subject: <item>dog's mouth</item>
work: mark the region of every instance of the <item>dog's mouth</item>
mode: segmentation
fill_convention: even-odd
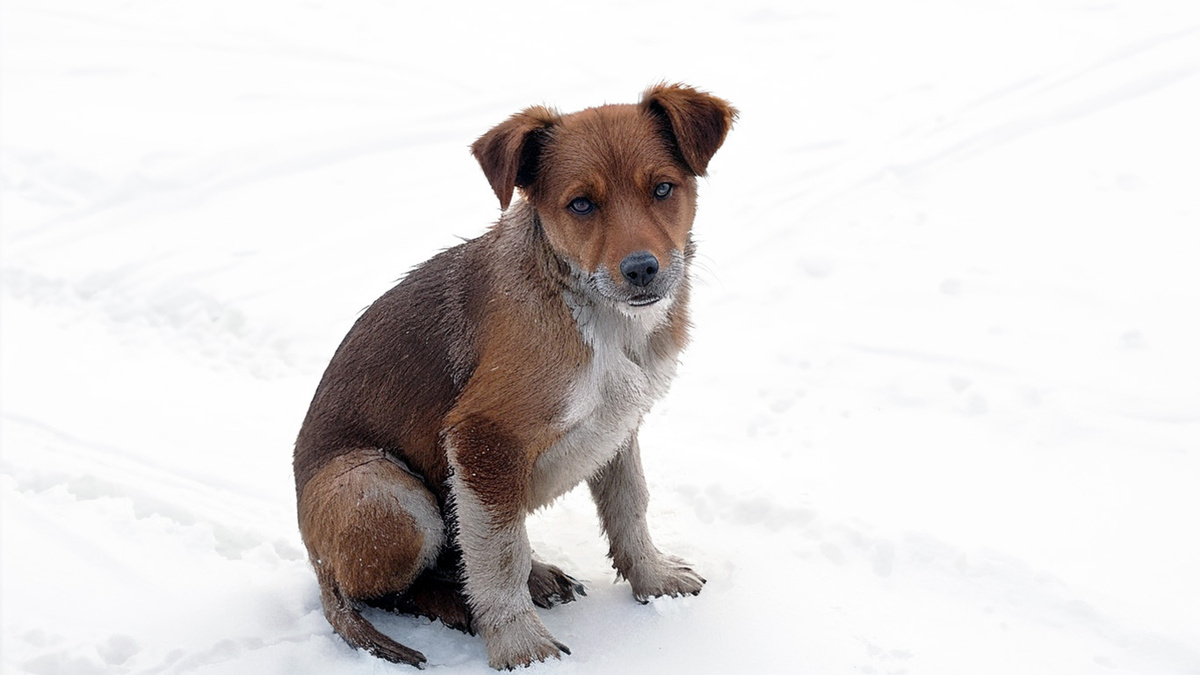
[[[637,307],[649,306],[658,302],[662,299],[661,296],[653,294],[639,294],[633,296],[627,301],[630,306]]]

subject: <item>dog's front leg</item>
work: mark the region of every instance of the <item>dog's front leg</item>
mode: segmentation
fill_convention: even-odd
[[[649,496],[640,460],[640,450],[635,432],[614,458],[588,482],[610,545],[610,555],[619,574],[629,580],[636,600],[645,603],[652,597],[698,594],[706,581],[685,562],[672,556],[666,556],[655,547],[651,539],[646,519]]]
[[[462,553],[465,592],[477,627],[485,639],[490,665],[498,669],[510,669],[571,652],[549,633],[536,613],[528,585],[532,564],[532,555],[526,528],[524,498],[530,474],[519,447],[508,447],[491,436],[468,433],[447,436],[449,459],[453,470],[450,485],[457,523],[457,541]]]

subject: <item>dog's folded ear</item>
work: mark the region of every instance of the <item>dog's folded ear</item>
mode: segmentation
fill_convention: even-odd
[[[685,166],[698,176],[705,175],[708,163],[723,142],[737,115],[737,110],[721,99],[687,86],[678,84],[660,84],[647,90],[642,96],[641,107],[665,122],[664,132],[668,135]]]
[[[545,107],[536,106],[515,114],[480,137],[472,146],[472,151],[500,202],[502,209],[508,209],[515,187],[528,187],[534,180],[544,132],[560,120],[559,114]]]

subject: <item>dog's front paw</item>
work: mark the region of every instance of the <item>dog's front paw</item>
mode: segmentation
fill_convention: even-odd
[[[699,594],[706,580],[694,571],[688,563],[676,557],[660,556],[645,562],[627,575],[631,585],[635,599],[642,603],[646,603],[654,597],[669,596],[673,597]]]
[[[492,668],[509,670],[552,658],[560,658],[561,653],[571,654],[566,646],[554,639],[533,610],[521,614],[499,626],[485,629],[484,634],[489,660],[489,664]]]

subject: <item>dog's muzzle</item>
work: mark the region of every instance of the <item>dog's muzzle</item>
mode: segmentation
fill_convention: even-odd
[[[664,267],[656,256],[645,250],[628,254],[619,265],[620,278],[614,278],[603,267],[591,275],[591,286],[604,298],[622,307],[636,309],[650,306],[671,297],[684,275],[685,259],[681,252],[673,252],[668,265]]]

